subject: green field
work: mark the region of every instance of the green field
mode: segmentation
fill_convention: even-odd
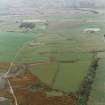
[[[39,77],[40,77],[41,80],[50,86],[53,86],[53,88],[61,90],[68,92],[69,92],[73,91],[71,92],[78,90],[78,86],[79,87],[81,82],[86,75],[88,71],[88,69],[91,63],[91,58],[92,60],[91,53],[90,55],[86,54],[82,54],[82,56],[84,56],[83,60],[81,59],[82,60],[75,62],[77,63],[61,63],[57,62],[49,64],[44,64],[33,67],[31,71],[33,72],[31,73],[33,73]],[[53,82],[53,80],[56,74],[57,72],[57,76]],[[64,58],[64,60],[68,60],[68,58]],[[76,56],[78,55],[76,54],[75,54]],[[71,59],[73,59],[72,56]],[[91,57],[86,57],[89,56]],[[76,60],[76,57],[75,58]]]
[[[37,34],[35,33],[24,33],[10,32],[0,32],[0,62],[11,62],[14,58],[19,49],[23,46],[23,44],[33,39],[33,37],[37,36]]]

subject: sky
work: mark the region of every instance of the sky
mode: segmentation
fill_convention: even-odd
[[[104,4],[105,6],[105,0],[0,0],[0,8],[5,8],[9,6],[33,6],[31,5],[36,6],[58,6],[67,5],[71,5],[78,4],[79,1],[90,1],[91,3],[91,1],[96,3],[96,5],[103,5]]]

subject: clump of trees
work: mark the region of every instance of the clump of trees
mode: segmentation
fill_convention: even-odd
[[[21,23],[19,27],[22,28],[23,28],[27,31],[31,31],[35,28],[35,24],[33,23],[23,22],[25,23]]]

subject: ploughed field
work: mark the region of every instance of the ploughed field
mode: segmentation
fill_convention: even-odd
[[[100,21],[104,18],[104,15],[97,14],[86,14],[81,16],[67,17],[62,18],[58,17],[49,17],[48,19],[49,21],[47,29],[42,31],[36,30],[29,32],[25,32],[19,29],[17,25],[16,26],[14,22],[9,25],[9,22],[0,26],[2,30],[0,32],[0,72],[3,73],[7,72],[10,63],[14,61],[14,65],[11,68],[11,74],[17,76],[9,78],[12,85],[18,101],[20,104],[25,105],[31,104],[34,105],[41,105],[40,100],[46,105],[72,105],[76,105],[77,98],[78,92],[80,88],[82,83],[89,72],[91,65],[95,58],[101,58],[99,54],[105,51],[104,43],[105,45],[104,37],[105,27],[104,22]],[[99,94],[93,88],[97,86],[97,82],[99,82],[98,87],[101,83],[99,81],[98,74],[97,75],[94,82],[92,88],[91,94],[89,98],[89,102],[92,103],[92,99],[99,99],[95,95]],[[89,28],[99,28],[102,30],[99,32],[91,32],[93,33],[84,32],[84,29]],[[14,104],[14,100],[11,98],[12,96],[7,88],[8,95],[2,90],[0,96],[5,96],[12,100],[11,102]],[[56,99],[62,101],[60,100],[65,100],[61,103],[54,101]],[[99,66],[100,69],[104,66]],[[40,101],[36,98],[39,97]],[[32,100],[33,98],[33,103],[31,103]],[[102,70],[103,74],[105,72]],[[101,72],[100,70],[96,72]],[[67,104],[63,104],[63,102],[66,103]],[[102,96],[100,93],[100,97]],[[99,64],[100,65],[103,63]],[[98,104],[93,104],[96,105]]]

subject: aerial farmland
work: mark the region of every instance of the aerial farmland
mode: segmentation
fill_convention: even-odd
[[[55,9],[57,8],[49,9],[50,8],[37,9],[32,7],[27,9],[25,8],[17,10],[15,7],[11,7],[8,13],[0,12],[0,105],[105,105],[105,69],[104,71],[105,65],[105,23],[104,19],[105,17],[105,13],[103,9],[93,9],[61,8]]]

